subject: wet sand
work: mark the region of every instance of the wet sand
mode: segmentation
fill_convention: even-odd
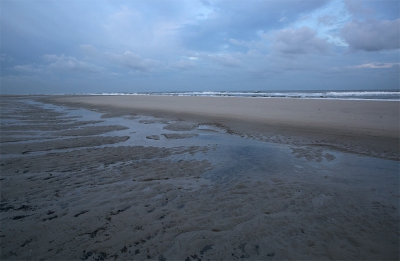
[[[337,103],[333,101],[316,101],[309,107],[296,100],[284,112],[281,103],[271,98],[272,105],[261,105],[259,99],[245,99],[232,103],[229,99],[185,99],[181,104],[179,97],[151,97],[147,100],[113,97],[54,97],[37,99],[57,105],[46,105],[31,101],[32,97],[9,97],[1,99],[1,206],[1,260],[8,260],[226,260],[280,260],[284,259],[331,260],[399,260],[399,185],[398,138],[395,134],[398,103]],[[317,104],[327,116],[322,116],[317,112],[306,115]],[[242,115],[235,106],[246,107]],[[119,106],[111,106],[109,102],[116,102]],[[147,102],[159,105],[147,107]],[[89,108],[93,111],[84,110],[79,107]]]

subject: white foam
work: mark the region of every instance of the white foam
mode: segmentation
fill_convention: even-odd
[[[352,100],[373,100],[396,101],[400,101],[400,91],[329,91],[325,92],[321,91],[314,91],[316,92],[309,91],[301,92],[303,91],[285,92],[259,91],[240,92],[236,91],[198,91],[196,92],[148,92],[140,93],[136,92],[132,93],[120,93],[116,92],[110,93],[87,93],[83,95],[108,95],[112,96],[127,95],[150,95],[173,96],[195,96],[218,97],[248,97],[271,98],[291,98],[314,99],[329,99]]]

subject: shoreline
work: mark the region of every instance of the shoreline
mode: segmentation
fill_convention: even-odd
[[[390,101],[325,100],[273,98],[266,99],[260,98],[247,99],[243,97],[199,97],[177,96],[111,96],[101,95],[77,96],[53,96],[37,97],[37,100],[45,102],[95,110],[114,116],[131,115],[144,115],[177,119],[195,122],[199,124],[212,124],[225,127],[230,133],[270,142],[297,145],[306,145],[329,146],[343,151],[399,161],[399,108],[400,102]]]

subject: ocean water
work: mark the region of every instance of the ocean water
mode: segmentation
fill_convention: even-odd
[[[389,90],[387,91],[202,91],[198,92],[194,91],[180,92],[147,92],[125,93],[87,93],[87,95],[152,95],[175,96],[195,96],[218,97],[250,97],[265,98],[290,98],[313,99],[325,99],[348,100],[373,100],[396,101],[400,101],[400,90]]]

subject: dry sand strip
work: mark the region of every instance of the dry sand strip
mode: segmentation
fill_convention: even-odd
[[[142,114],[163,117],[179,118],[200,123],[210,123],[224,126],[234,133],[272,142],[300,145],[306,145],[310,144],[327,146],[350,152],[395,160],[399,160],[399,119],[400,103],[395,101],[375,101],[304,99],[270,98],[204,97],[150,96],[105,96],[61,96],[44,98],[48,102],[65,104],[103,111],[115,116],[133,114]]]

